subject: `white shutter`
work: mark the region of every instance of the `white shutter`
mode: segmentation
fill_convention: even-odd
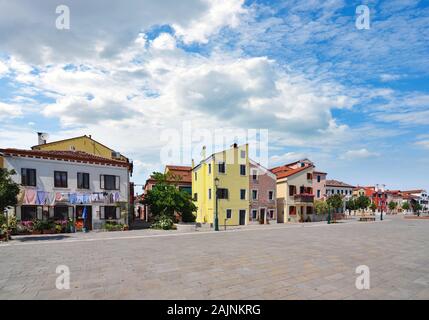
[[[53,218],[54,216],[54,207],[49,207],[49,218]]]
[[[100,219],[105,219],[105,212],[104,208],[105,210],[104,206],[100,206]]]
[[[74,207],[70,206],[68,208],[68,217],[71,219],[75,218],[74,217]]]
[[[100,175],[100,189],[104,189],[105,188],[104,181],[104,175]]]
[[[116,207],[116,219],[121,219],[121,211],[120,207]]]
[[[39,206],[37,208],[37,219],[42,220],[43,218],[43,208]]]
[[[19,221],[21,220],[21,206],[17,206],[15,210],[16,219]]]
[[[115,190],[120,190],[120,178],[119,176],[115,176]]]

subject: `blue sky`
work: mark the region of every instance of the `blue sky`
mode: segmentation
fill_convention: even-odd
[[[70,9],[70,30],[56,30],[55,25],[57,2],[52,0],[40,1],[22,0],[0,4],[0,147],[28,148],[37,142],[36,131],[49,132],[51,140],[87,134],[132,158],[137,169],[133,179],[141,184],[153,170],[162,170],[163,135],[170,129],[181,135],[184,123],[191,122],[197,145],[199,133],[220,129],[269,129],[269,165],[273,166],[306,157],[314,161],[318,169],[328,172],[328,177],[357,185],[386,184],[390,189],[429,188],[429,11],[428,1],[409,0],[373,1],[265,1],[224,0],[215,2],[206,0],[164,1],[147,0],[141,1],[63,1]],[[356,7],[363,4],[370,8],[370,30],[356,29]],[[187,157],[175,164],[190,164]],[[199,153],[196,146],[192,156],[197,160]]]

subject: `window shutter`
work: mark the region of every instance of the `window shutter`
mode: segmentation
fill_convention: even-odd
[[[229,190],[227,189],[225,189],[225,199],[229,199]]]
[[[100,206],[100,219],[105,219],[105,208],[104,206]]]
[[[104,180],[104,175],[100,175],[100,189],[105,189]]]
[[[120,219],[121,217],[121,212],[120,207],[116,207],[116,219]]]
[[[49,218],[53,218],[54,216],[54,207],[49,207]]]
[[[16,219],[19,221],[21,220],[21,206],[17,206],[15,210]]]
[[[37,208],[37,219],[42,220],[43,218],[43,208],[39,206]]]
[[[120,190],[120,178],[119,176],[115,176],[115,190]]]
[[[72,219],[74,218],[74,208],[70,206],[69,208],[68,206],[68,217]]]

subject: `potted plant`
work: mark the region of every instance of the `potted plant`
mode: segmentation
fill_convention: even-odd
[[[42,221],[38,219],[34,219],[33,222],[33,227],[32,234],[38,235],[36,234],[42,234],[44,226]]]

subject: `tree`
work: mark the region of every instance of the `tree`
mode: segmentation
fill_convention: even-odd
[[[390,211],[393,212],[393,210],[395,210],[397,206],[397,203],[392,201],[390,201],[388,205]]]
[[[408,202],[404,202],[402,205],[402,209],[406,211],[408,211],[410,208],[410,206]]]
[[[415,200],[412,204],[412,206],[413,212],[417,213],[418,217],[420,214],[420,210],[421,212],[422,208],[421,204],[416,201]]]
[[[328,205],[333,208],[336,209],[342,208],[343,204],[343,200],[341,196],[342,195],[336,194],[331,196],[327,199],[327,201]]]
[[[195,217],[194,213],[197,209],[193,202],[189,193],[179,190],[174,183],[180,182],[180,178],[170,174],[165,174],[154,172],[152,176],[155,179],[156,183],[153,187],[145,196],[143,203],[148,205],[152,214],[157,222],[161,219],[168,220],[174,220],[175,213],[179,214],[182,218],[182,222],[190,222],[195,221]]]
[[[369,207],[371,203],[371,201],[368,196],[361,195],[355,200],[356,208],[359,209],[365,209]]]
[[[351,199],[346,202],[346,209],[350,211],[359,209],[358,207],[355,199]]]
[[[374,203],[371,203],[370,206],[371,211],[374,213],[376,211],[377,207],[378,206]]]
[[[314,203],[314,207],[317,214],[321,214],[329,212],[328,211],[328,205],[326,201],[322,200],[316,200]]]
[[[10,170],[10,171],[6,169],[0,168],[0,214],[3,214],[6,208],[10,206],[15,206],[17,203],[17,196],[19,192],[19,185],[12,180],[11,176],[16,174],[15,170]]]

